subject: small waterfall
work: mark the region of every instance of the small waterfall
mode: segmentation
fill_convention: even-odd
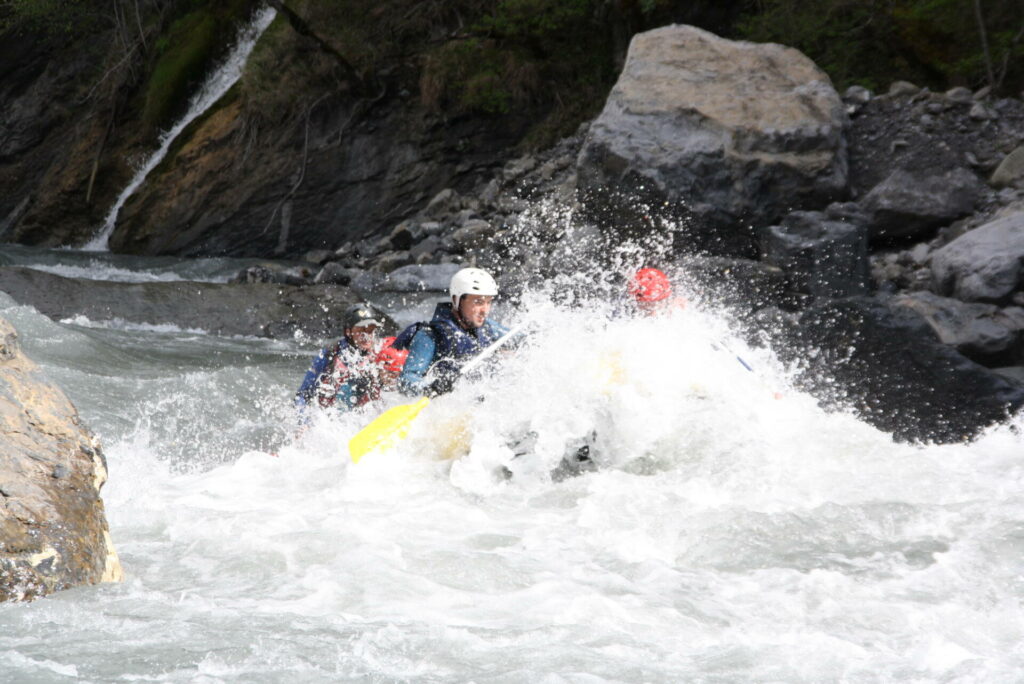
[[[85,251],[107,251],[109,238],[113,231],[119,212],[127,200],[144,181],[147,176],[162,160],[176,137],[194,120],[221,98],[240,77],[243,69],[258,39],[276,16],[276,10],[266,7],[256,13],[252,20],[239,31],[237,42],[220,67],[211,73],[190,100],[188,111],[175,125],[161,135],[159,148],[145,161],[119,196],[110,210],[98,235],[81,248]]]

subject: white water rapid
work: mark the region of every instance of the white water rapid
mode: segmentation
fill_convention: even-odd
[[[276,16],[276,10],[266,7],[258,11],[248,23],[240,29],[235,44],[219,67],[213,70],[190,99],[187,113],[168,130],[161,134],[158,149],[144,161],[128,184],[122,191],[108,213],[98,234],[81,248],[86,251],[106,251],[120,211],[127,200],[141,185],[150,172],[162,161],[174,140],[189,124],[213,105],[238,81],[250,54],[259,38]]]
[[[433,401],[398,448],[351,464],[344,445],[369,415],[326,416],[296,440],[290,399],[321,340],[226,339],[167,326],[126,326],[76,318],[58,324],[0,294],[0,315],[15,323],[28,354],[65,389],[105,445],[111,478],[103,493],[111,531],[127,574],[126,583],[63,591],[34,603],[0,605],[0,682],[434,682],[521,683],[662,682],[1016,682],[1024,671],[1024,445],[1019,424],[999,426],[972,443],[948,446],[904,446],[848,415],[823,413],[810,398],[791,390],[769,351],[748,348],[698,303],[661,319],[610,318],[611,304],[592,302],[566,308],[535,292],[522,308],[536,324],[528,345],[507,356],[495,374]],[[549,471],[586,439],[598,470],[556,482]],[[430,314],[431,300],[396,313],[404,323]],[[752,374],[710,342],[723,340],[755,368]],[[510,324],[526,317],[499,305],[494,313]],[[447,450],[464,453],[457,461],[435,460]]]

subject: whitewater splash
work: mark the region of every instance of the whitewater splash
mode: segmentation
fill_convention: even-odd
[[[216,103],[240,78],[245,65],[257,41],[276,16],[276,10],[266,7],[258,11],[250,22],[240,30],[235,44],[221,65],[210,74],[190,100],[188,109],[184,116],[168,130],[161,134],[158,149],[145,160],[129,183],[120,194],[108,213],[100,232],[81,248],[86,251],[106,251],[120,211],[127,200],[141,185],[150,172],[162,161],[174,140],[189,124]]]
[[[711,309],[697,304],[662,318],[630,319],[611,302],[577,299],[567,304],[553,291],[524,293],[521,310],[495,309],[505,324],[534,321],[529,341],[494,372],[433,401],[398,448],[350,464],[344,446],[369,415],[325,416],[298,437],[289,401],[319,341],[224,339],[182,331],[56,324],[0,296],[0,313],[16,323],[27,351],[66,390],[104,441],[111,477],[104,494],[111,530],[129,578],[124,585],[77,588],[28,605],[0,606],[0,671],[15,681],[319,682],[348,681],[512,682],[823,681],[1015,681],[1024,667],[1024,553],[1024,469],[1020,425],[996,427],[972,444],[920,447],[899,444],[849,415],[823,413],[812,399],[792,390],[770,350],[748,348]],[[559,481],[551,475],[566,452],[588,443],[598,470]],[[431,301],[397,315],[402,323],[428,315]],[[755,368],[749,372],[721,342]]]

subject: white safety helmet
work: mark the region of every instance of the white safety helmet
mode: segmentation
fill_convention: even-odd
[[[476,268],[463,268],[454,274],[450,282],[449,289],[453,306],[458,307],[461,297],[466,294],[490,296],[496,296],[498,292],[497,284],[492,276],[482,269]]]

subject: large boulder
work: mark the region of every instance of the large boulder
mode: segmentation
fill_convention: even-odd
[[[867,294],[870,268],[867,253],[867,231],[863,225],[837,218],[832,218],[821,212],[793,212],[784,218],[780,225],[767,228],[762,235],[762,244],[766,261],[788,273],[791,290],[815,298],[834,298]]]
[[[1021,287],[1022,269],[1024,262],[1024,212],[1018,212],[983,225],[961,236],[933,253],[931,267],[937,292],[965,301],[1007,302]]]
[[[748,224],[769,224],[791,209],[821,206],[846,192],[847,166],[844,130],[848,123],[843,104],[824,72],[797,50],[779,45],[727,40],[692,26],[673,25],[638,34],[633,38],[622,73],[599,116],[590,127],[578,159],[578,193],[591,212],[608,223],[649,226],[651,218],[677,219],[678,246],[687,251],[703,251],[726,256],[756,257],[756,242]]]
[[[905,307],[919,313],[929,324],[943,343],[951,346],[970,359],[989,367],[1013,365],[1024,361],[1024,309],[1017,307],[1000,308],[993,304],[968,303],[953,299],[941,297],[930,292],[916,292],[894,296],[890,304],[895,307]]]
[[[261,282],[230,284],[195,282],[162,282],[128,283],[67,278],[23,267],[0,267],[0,291],[5,292],[18,302],[33,306],[41,313],[57,320],[79,315],[98,321],[119,318],[133,323],[162,324],[170,323],[185,328],[194,328],[221,335],[248,335],[270,337],[290,337],[299,330],[313,338],[335,337],[342,334],[341,322],[345,310],[360,299],[350,288],[333,285],[314,285],[302,287]]]
[[[1004,158],[991,176],[990,183],[996,187],[1006,187],[1011,186],[1024,187],[1024,145],[1020,145]]]
[[[0,601],[31,599],[74,586],[122,579],[122,570],[108,531],[100,490],[107,477],[105,460],[97,440],[81,423],[77,411],[62,392],[44,379],[38,367],[20,351],[15,330],[7,321],[0,319],[0,506]]]
[[[901,169],[895,170],[883,181],[872,189],[863,200],[862,205],[869,215],[869,228],[871,240],[887,240],[920,237],[937,228],[970,213],[977,203],[983,190],[983,184],[974,174],[962,167],[939,174],[923,171],[913,172]]]
[[[799,366],[797,383],[831,408],[852,408],[862,419],[902,440],[947,443],[973,438],[983,429],[1006,418],[1024,405],[1024,389],[971,361],[940,341],[923,317],[908,307],[889,307],[885,302],[867,296],[825,301],[803,312],[796,324],[784,325],[775,347],[783,358]]]

